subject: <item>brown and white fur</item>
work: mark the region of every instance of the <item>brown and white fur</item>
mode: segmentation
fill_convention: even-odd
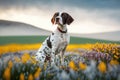
[[[54,59],[56,58],[57,57],[55,56],[60,54],[62,59],[62,63],[64,61],[63,57],[67,46],[69,44],[70,38],[67,32],[67,25],[69,25],[73,22],[73,18],[67,13],[63,12],[64,13],[56,12],[53,16],[51,20],[51,21],[53,25],[57,25],[57,29],[48,37],[47,38],[43,43],[42,45],[36,54],[36,60],[39,61],[43,62],[43,63],[47,61],[54,63]]]

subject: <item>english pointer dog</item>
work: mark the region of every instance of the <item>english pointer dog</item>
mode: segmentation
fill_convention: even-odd
[[[42,45],[38,51],[37,52],[35,57],[37,61],[43,62],[43,63],[47,61],[51,62],[49,63],[54,63],[56,56],[57,55],[61,55],[61,62],[65,61],[64,60],[63,58],[67,45],[69,44],[70,38],[70,37],[67,32],[67,25],[70,25],[74,20],[69,14],[65,12],[61,13],[60,12],[56,12],[53,16],[51,20],[51,21],[53,25],[57,25],[57,29],[48,37],[47,38],[42,44]]]

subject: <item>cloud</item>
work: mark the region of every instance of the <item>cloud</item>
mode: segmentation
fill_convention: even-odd
[[[102,32],[111,31],[120,30],[120,22],[119,24],[120,18],[120,4],[119,6],[120,1],[118,0],[102,0],[104,1],[96,0],[56,0],[35,0],[0,0],[0,19],[4,19],[23,22],[27,23],[40,27],[45,28],[43,29],[53,30],[54,27],[50,27],[51,23],[50,22],[51,17],[55,12],[59,11],[63,12],[64,11],[69,13],[74,19],[75,20],[71,26],[69,30],[69,31],[74,33],[76,32],[81,33],[85,33]]]
[[[56,5],[67,6],[73,6],[76,7],[74,6],[84,8],[94,9],[92,8],[97,9],[97,8],[100,9],[102,8],[107,9],[119,9],[120,7],[119,3],[120,5],[120,0],[56,0],[58,1],[54,0],[0,0],[0,7],[2,8],[17,7],[22,7],[20,8],[29,7],[41,7],[41,5],[50,5],[48,6],[52,5]]]

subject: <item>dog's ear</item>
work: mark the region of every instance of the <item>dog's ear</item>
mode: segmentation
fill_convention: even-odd
[[[55,21],[55,17],[60,14],[58,13],[60,12],[56,12],[53,16],[51,20],[51,21],[53,25]]]
[[[51,23],[54,24],[55,20],[54,15],[51,20]]]
[[[68,14],[66,22],[69,26],[74,20],[69,14]]]

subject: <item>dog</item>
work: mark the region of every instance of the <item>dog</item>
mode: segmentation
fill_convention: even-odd
[[[67,25],[70,25],[74,20],[68,13],[64,12],[60,13],[61,12],[56,12],[53,16],[51,20],[51,21],[53,25],[57,25],[57,29],[46,39],[45,40],[42,44],[42,45],[38,51],[37,52],[35,57],[37,61],[43,62],[43,63],[47,61],[54,63],[54,62],[56,55],[60,54],[61,56],[61,62],[65,61],[64,60],[63,58],[66,48],[70,41],[70,37],[67,32]]]

